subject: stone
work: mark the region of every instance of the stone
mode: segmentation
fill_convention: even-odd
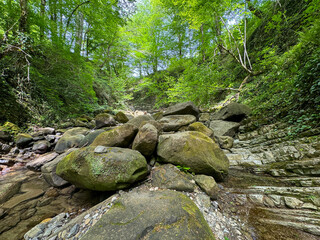
[[[229,104],[216,113],[215,112],[212,116],[212,120],[221,120],[235,122],[240,122],[245,118],[251,113],[251,111],[249,107],[245,105],[237,103],[231,103]]]
[[[155,150],[158,139],[158,130],[151,124],[147,123],[140,128],[133,142],[132,149],[138,151],[145,156],[151,156]]]
[[[33,138],[30,134],[24,133],[20,133],[22,134],[18,134],[16,138],[16,143],[17,147],[21,149],[27,147],[31,142],[32,144]]]
[[[119,111],[115,116],[116,121],[118,121],[120,123],[126,123],[130,120],[129,119],[125,113],[121,111]]]
[[[171,189],[179,191],[192,192],[194,191],[195,187],[195,185],[193,181],[192,182],[192,177],[182,172],[175,166],[171,164],[166,164],[155,168],[152,170],[151,175],[152,177],[151,182],[154,187],[157,187],[165,189]]]
[[[107,238],[115,240],[132,239],[143,239],[147,240],[155,239],[178,240],[184,239],[193,240],[203,239],[204,240],[213,240],[215,238],[208,224],[205,220],[202,214],[196,205],[188,197],[181,193],[170,190],[164,190],[162,191],[146,191],[125,193],[118,199],[114,203],[110,210],[102,216],[100,220],[88,230],[88,232],[80,239],[85,240],[102,240]]]
[[[217,136],[218,142],[221,148],[226,149],[231,149],[233,147],[234,139],[232,137],[226,136],[219,136],[218,138]]]
[[[152,116],[156,121],[160,120],[163,116],[163,112],[161,111],[159,112],[157,112],[152,115]]]
[[[190,125],[196,121],[196,117],[192,115],[173,115],[171,116],[164,117],[159,121],[163,126],[163,131],[167,132],[174,131],[178,131],[181,127]]]
[[[96,138],[98,136],[102,133],[106,131],[102,129],[98,129],[98,130],[91,131],[91,132],[87,134],[79,144],[79,147],[83,147],[88,146],[93,143],[93,142]]]
[[[138,128],[134,125],[127,123],[123,125],[102,133],[96,137],[96,138],[91,145],[92,146],[100,146],[98,145],[109,147],[125,147],[123,148],[129,147],[129,146],[132,142],[138,131]]]
[[[79,127],[75,128],[70,129],[63,134],[63,135],[58,141],[56,145],[54,150],[58,153],[62,153],[68,149],[73,148],[79,147],[80,144],[87,134],[89,130],[90,129]]]
[[[189,102],[180,103],[169,107],[170,108],[167,108],[163,115],[165,116],[174,115],[192,115],[196,117],[198,117],[198,116],[200,112],[193,102],[189,101]]]
[[[5,183],[0,185],[0,204],[3,203],[9,199],[14,195],[19,192],[21,185],[21,181],[16,181],[18,182]]]
[[[234,137],[240,126],[240,124],[235,122],[231,122],[219,120],[215,120],[210,122],[210,129],[212,129],[215,135],[215,136],[219,137],[220,136],[227,136]]]
[[[71,229],[68,234],[67,238],[70,238],[74,236],[78,233],[80,226],[79,224],[75,224]]]
[[[0,142],[0,153],[9,153],[12,147],[10,145],[6,144]]]
[[[35,159],[31,161],[26,164],[27,168],[34,171],[40,171],[41,167],[45,164],[51,161],[56,158],[59,154],[55,152],[51,152],[53,153],[49,153],[36,158]]]
[[[135,128],[140,128],[142,123],[146,121],[154,120],[152,116],[148,115],[142,115],[138,116],[134,118],[129,120],[128,123],[128,124],[132,124],[133,125],[137,127]]]
[[[189,124],[188,131],[196,131],[201,132],[209,137],[213,139],[214,137],[214,133],[210,128],[206,127],[203,123],[199,122],[195,122],[190,125]]]
[[[205,122],[210,121],[210,114],[208,113],[200,113],[199,117],[199,121],[201,122]]]
[[[47,140],[43,140],[41,141],[35,142],[33,146],[32,151],[36,152],[34,153],[42,154],[47,152],[50,146],[50,144]]]
[[[191,172],[213,176],[218,181],[222,181],[228,173],[229,161],[225,154],[214,141],[204,134],[196,131],[188,131],[172,134],[167,134],[159,136],[159,141],[157,149],[157,153],[159,157],[159,161],[170,163],[184,167],[189,167]]]
[[[80,188],[98,191],[110,191],[127,188],[132,184],[145,178],[147,174],[148,170],[146,159],[137,151],[121,148],[109,147],[107,152],[103,153],[95,153],[94,151],[95,147],[89,146],[72,152],[57,164],[56,172],[60,177]]]
[[[37,237],[44,232],[44,231],[46,224],[44,223],[37,225],[31,229],[24,235],[24,239],[38,239]]]
[[[193,177],[195,181],[204,192],[213,200],[217,200],[219,189],[219,188],[213,177],[204,175],[197,175]]]
[[[157,130],[159,133],[162,132],[162,124],[157,121],[153,120],[148,120],[150,121],[145,121],[141,123],[140,127],[141,129],[144,125],[149,124],[153,125]]]
[[[98,114],[95,118],[96,128],[98,129],[103,127],[107,127],[114,126],[116,125],[116,121],[115,121],[114,117],[107,113],[100,113],[102,114]]]
[[[0,140],[6,142],[8,142],[12,140],[12,136],[11,135],[7,129],[1,126],[0,127]]]
[[[294,209],[300,207],[303,203],[302,201],[296,198],[292,197],[284,197],[285,205],[289,208]]]
[[[45,164],[41,167],[41,171],[44,178],[48,184],[54,187],[60,187],[64,186],[68,184],[68,182],[63,179],[56,174],[56,168],[58,163],[65,157],[73,151],[76,149],[70,149],[65,153],[58,156],[52,161]]]

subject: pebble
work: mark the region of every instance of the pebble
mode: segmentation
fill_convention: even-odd
[[[80,227],[78,223],[74,225],[71,229],[67,237],[68,238],[75,236],[78,232]]]

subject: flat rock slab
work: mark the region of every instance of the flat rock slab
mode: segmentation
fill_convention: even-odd
[[[193,240],[211,240],[215,239],[213,234],[210,229],[202,214],[195,204],[188,197],[181,193],[169,190],[149,192],[151,191],[132,192],[124,194],[118,199],[107,213],[103,215],[99,221],[80,239],[85,240],[100,240],[109,239],[116,240],[139,239],[149,240],[153,239],[178,240],[184,239]]]
[[[198,117],[198,116],[200,112],[193,102],[189,101],[189,102],[180,103],[167,108],[163,115],[165,116],[172,115],[192,115],[196,117]]]
[[[30,162],[29,161],[26,165],[28,169],[36,171],[40,171],[41,167],[45,164],[51,161],[56,158],[59,154],[55,152],[53,152],[39,157],[35,159]]]
[[[227,136],[234,137],[240,126],[240,124],[236,122],[232,122],[220,120],[215,120],[210,122],[210,127],[213,131],[215,136],[219,137],[220,136]]]
[[[0,204],[8,200],[9,199],[18,192],[19,192],[21,184],[21,181],[17,181],[19,182],[14,182],[3,184],[0,185]]]
[[[237,103],[231,103],[229,104],[216,113],[213,114],[212,119],[213,120],[222,120],[235,122],[239,122],[241,121],[251,113],[251,111],[249,107],[245,105]]]
[[[186,126],[195,122],[196,121],[196,117],[192,115],[171,115],[173,116],[168,116],[164,117],[159,121],[163,126],[163,131],[167,132],[174,131],[178,131],[181,127]]]

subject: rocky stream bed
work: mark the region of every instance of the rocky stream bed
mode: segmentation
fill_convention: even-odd
[[[320,239],[320,152],[319,129],[314,129],[293,140],[289,140],[286,125],[280,124],[257,126],[249,119],[242,120],[250,113],[233,106],[216,113],[202,113],[190,102],[167,109],[164,113],[148,115],[143,112],[134,118],[128,114],[100,114],[93,121],[84,118],[63,124],[62,128],[40,128],[16,138],[15,145],[2,136],[2,145],[0,187],[0,239],[52,239],[227,239],[310,240]],[[116,166],[120,179],[110,171],[110,165],[87,165],[92,158],[111,159],[117,158],[116,162],[126,161]],[[226,159],[221,162],[197,164],[199,160],[206,162],[214,156],[218,159]],[[95,169],[93,176],[99,176],[93,179],[87,169]],[[192,159],[198,159],[194,164]]]

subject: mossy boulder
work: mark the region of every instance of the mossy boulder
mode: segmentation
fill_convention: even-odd
[[[24,133],[20,133],[22,134],[18,134],[16,138],[16,144],[18,148],[23,148],[27,147],[31,142],[32,144],[33,138],[30,134]]]
[[[237,103],[231,103],[212,115],[212,120],[221,120],[235,122],[239,122],[241,121],[251,113],[251,111],[249,107],[245,105]]]
[[[215,238],[208,224],[200,211],[190,198],[181,193],[170,190],[154,191],[155,192],[146,191],[125,193],[118,199],[115,202],[109,211],[101,217],[96,224],[91,227],[88,231],[81,239],[84,240],[102,240],[107,238],[115,240],[132,239],[157,240],[155,239],[176,240],[186,239],[191,240],[214,240]]]
[[[145,156],[151,156],[155,150],[158,139],[158,132],[156,128],[156,127],[151,124],[147,123],[140,128],[138,133],[134,139],[132,149],[136,150],[143,154]]]
[[[213,139],[214,138],[214,134],[213,130],[205,126],[203,123],[199,122],[196,122],[189,125],[188,130],[191,131],[197,131],[202,133]]]
[[[171,164],[164,164],[153,169],[151,175],[152,177],[151,182],[154,187],[157,187],[165,189],[170,189],[180,191],[193,192],[195,188],[195,185],[193,181],[191,176],[181,171],[175,166]]]
[[[157,149],[157,153],[159,157],[158,161],[170,163],[178,165],[185,167],[189,167],[191,172],[213,176],[218,181],[222,181],[228,173],[229,161],[225,154],[213,140],[204,134],[196,131],[188,131],[172,134],[167,134],[159,136],[159,141]]]
[[[62,153],[68,149],[73,148],[79,147],[79,146],[81,142],[85,137],[89,131],[89,129],[79,127],[77,128],[70,129],[63,134],[63,135],[58,141],[56,145],[54,150],[58,153]]]
[[[101,151],[101,145],[99,151],[95,151],[95,147],[89,146],[72,152],[59,162],[56,169],[56,173],[65,180],[80,188],[98,191],[110,191],[127,188],[133,183],[143,179],[146,177],[148,170],[146,159],[137,151],[129,149],[104,147]]]
[[[120,123],[126,123],[130,120],[129,119],[126,114],[121,111],[119,111],[115,116],[116,121],[118,121]]]
[[[114,117],[107,113],[102,113],[98,115],[95,118],[96,128],[98,128],[114,126],[116,125],[116,121],[115,121]]]
[[[128,123],[133,125],[137,127],[138,128],[140,128],[142,123],[146,121],[154,120],[152,116],[148,115],[142,115],[138,116],[134,118],[129,120]]]
[[[96,138],[91,145],[92,146],[100,146],[98,145],[109,147],[128,147],[132,142],[138,131],[137,127],[131,124],[128,123],[123,125],[102,133],[96,137]]]
[[[219,189],[219,188],[213,177],[204,175],[198,175],[194,176],[194,178],[195,181],[199,186],[211,199],[216,200],[218,195]]]
[[[159,121],[161,123],[163,127],[163,131],[167,132],[172,131],[178,131],[181,127],[188,126],[188,125],[193,123],[196,121],[196,117],[192,115],[172,115],[164,117]]]
[[[2,141],[4,142],[8,142],[12,140],[12,137],[9,131],[5,128],[1,126],[0,127],[0,142]]]
[[[163,115],[165,116],[174,115],[192,115],[196,117],[198,117],[198,116],[200,112],[193,102],[189,101],[189,102],[180,103],[169,107],[170,108],[167,108]]]
[[[163,112],[161,110],[160,112],[155,113],[151,116],[156,120],[160,120],[163,116]]]

